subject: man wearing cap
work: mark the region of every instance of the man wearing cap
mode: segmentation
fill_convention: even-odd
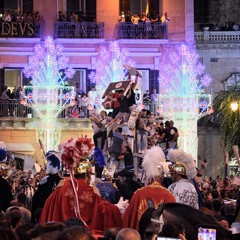
[[[142,164],[145,172],[147,184],[146,186],[136,191],[132,197],[129,205],[123,217],[123,227],[127,227],[132,228],[138,230],[139,222],[142,215],[148,207],[148,199],[151,199],[156,209],[161,203],[166,202],[164,203],[176,202],[175,198],[169,190],[162,186],[162,182],[164,175],[164,170],[168,168],[166,168],[166,163],[165,156],[161,148],[157,146],[155,146],[148,150],[144,158]]]
[[[181,150],[175,149],[171,149],[168,154],[168,156],[169,160],[173,162],[172,166],[170,168],[170,172],[173,183],[168,187],[169,191],[175,196],[177,202],[191,206],[198,209],[199,208],[198,195],[196,189],[191,181],[196,174],[196,170],[195,163],[191,155],[186,153]]]

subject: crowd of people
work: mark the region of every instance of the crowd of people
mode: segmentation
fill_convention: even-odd
[[[126,169],[117,171],[114,175],[110,175],[106,168],[102,172],[101,179],[95,172],[95,178],[92,178],[92,167],[98,165],[97,157],[90,157],[88,163],[74,169],[76,193],[74,192],[69,172],[60,165],[64,163],[56,152],[50,150],[46,155],[46,169],[34,174],[28,171],[18,170],[14,164],[10,167],[6,167],[7,162],[1,160],[0,193],[0,233],[1,239],[101,239],[101,237],[116,239],[156,239],[157,235],[164,237],[173,237],[181,239],[197,239],[190,235],[190,227],[177,219],[181,216],[164,221],[163,227],[155,229],[151,227],[145,218],[147,213],[151,206],[155,209],[163,203],[167,204],[179,203],[181,208],[190,207],[191,212],[196,210],[200,220],[202,214],[212,222],[199,222],[199,224],[210,224],[227,234],[230,227],[234,234],[239,232],[239,215],[240,203],[239,184],[227,178],[222,179],[218,175],[216,179],[202,177],[201,170],[195,168],[194,161],[192,157],[180,150],[176,149],[169,150],[167,157],[159,146],[153,146],[146,153],[143,159],[144,178],[138,180],[133,172]],[[195,225],[198,220],[192,219]],[[173,209],[179,205],[171,205]],[[170,232],[169,226],[174,226]],[[235,238],[240,236],[235,234]],[[228,239],[238,239],[229,237]]]
[[[175,238],[185,240],[194,240],[198,238],[198,227],[204,225],[210,226],[217,230],[218,239],[238,239],[240,232],[240,180],[237,176],[233,179],[218,177],[214,179],[206,175],[207,160],[203,160],[199,168],[191,155],[177,148],[179,133],[172,120],[164,120],[159,115],[155,104],[158,95],[154,89],[151,96],[148,91],[144,94],[142,108],[137,108],[135,90],[140,72],[136,71],[135,80],[130,82],[127,90],[110,91],[104,100],[112,102],[113,110],[107,113],[106,109],[98,112],[96,108],[87,109],[93,128],[93,138],[81,137],[75,140],[71,139],[59,145],[58,152],[50,151],[46,153],[46,166],[38,172],[24,171],[24,165],[19,165],[13,155],[7,152],[3,142],[0,147],[0,239],[86,239],[149,240],[154,240],[163,237]],[[84,112],[82,101],[85,94],[76,84],[76,97],[67,112],[74,117],[81,117],[76,115],[79,108]],[[137,175],[134,168],[133,155],[135,151],[141,159]],[[10,98],[6,88],[1,97]],[[106,159],[104,154],[110,157]]]
[[[140,14],[132,14],[129,10],[127,13],[121,12],[121,14],[119,17],[119,21],[120,23],[119,28],[119,32],[120,38],[166,38],[167,36],[167,29],[168,23],[170,19],[168,15],[166,11],[161,17],[158,12],[148,13],[147,14],[144,12]]]
[[[14,88],[11,92],[11,89],[7,87],[9,86],[4,86],[4,88],[1,94],[0,95],[0,117],[27,117],[28,111],[24,106],[20,104],[23,99],[23,95],[24,96],[22,87],[20,87]]]
[[[0,14],[0,21],[11,22],[19,22],[38,23],[42,21],[42,18],[39,12],[40,11],[34,12],[36,13],[30,12],[26,12],[22,13],[20,12],[16,13],[15,11],[6,10],[5,12]]]
[[[204,26],[208,26],[210,31],[239,31],[239,24],[233,21],[229,21],[227,22],[221,22],[223,23],[218,22],[214,24],[208,24]]]
[[[166,11],[161,17],[158,12],[148,13],[143,12],[140,14],[133,14],[129,11],[126,12],[128,13],[121,12],[121,14],[119,17],[119,21],[122,22],[137,24],[141,22],[156,22],[165,23],[169,21],[170,21],[170,19]]]

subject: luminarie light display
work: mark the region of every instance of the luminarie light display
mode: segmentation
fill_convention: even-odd
[[[22,103],[31,107],[39,118],[42,126],[39,129],[40,138],[44,144],[46,151],[56,149],[58,142],[58,130],[56,124],[56,119],[63,110],[71,104],[71,100],[74,96],[73,87],[69,87],[67,83],[68,79],[73,77],[75,72],[72,68],[68,67],[69,59],[63,55],[63,47],[58,44],[54,44],[52,37],[46,37],[43,43],[35,45],[33,55],[29,57],[29,64],[24,68],[23,72],[27,78],[31,78],[31,86],[25,87],[26,97]]]
[[[100,48],[99,54],[96,61],[96,72],[91,72],[88,76],[91,82],[96,84],[96,91],[92,91],[89,96],[96,105],[100,107],[102,102],[102,96],[105,91],[110,83],[124,80],[125,76],[124,65],[134,66],[135,64],[129,57],[129,52],[124,48],[121,49],[116,41],[114,41],[109,44]]]
[[[204,87],[208,87],[211,82],[211,76],[204,74],[205,68],[199,61],[199,57],[194,48],[184,45],[176,45],[174,46],[166,46],[161,59],[162,59],[159,78],[160,94],[160,107],[159,111],[161,116],[174,121],[175,125],[179,130],[180,134],[179,141],[179,147],[183,150],[193,155],[196,161],[197,159],[197,149],[198,145],[197,134],[197,120],[208,113],[209,108],[211,104],[211,94],[204,94]]]

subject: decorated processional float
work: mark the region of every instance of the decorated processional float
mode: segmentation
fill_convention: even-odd
[[[138,75],[138,79],[142,79],[141,73],[135,67],[135,62],[128,56],[130,55],[127,49],[119,47],[118,43],[115,41],[113,41],[108,44],[100,47],[99,54],[97,57],[95,67],[96,71],[92,71],[88,76],[90,80],[95,85],[96,91],[89,91],[89,97],[94,104],[95,109],[104,110],[108,112],[113,110],[113,102],[107,97],[110,95],[112,96],[116,91],[123,90],[125,96],[133,84],[137,85],[134,90],[135,95],[139,96],[129,118],[128,125],[122,125],[124,133],[130,137],[128,139],[132,149],[134,150],[134,146],[135,126],[139,111],[143,108],[142,100],[141,95],[141,81],[136,82],[136,74]],[[90,106],[89,110],[93,109],[93,106]]]

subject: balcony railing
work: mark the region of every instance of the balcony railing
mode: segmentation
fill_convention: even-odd
[[[24,105],[19,102],[19,100],[13,99],[9,100],[0,100],[0,118],[35,118],[38,116],[37,115],[32,108]],[[70,113],[70,108],[72,107],[70,107],[65,109],[59,114],[58,118],[71,118]],[[80,114],[79,118],[84,118],[85,116],[86,115],[82,116]],[[87,117],[88,117],[88,110],[86,110]],[[79,107],[79,113],[81,112]]]
[[[27,114],[32,114],[32,109],[28,107],[21,104],[20,104],[19,100],[0,100],[0,118],[12,117],[25,118],[29,115]]]
[[[88,22],[78,22],[74,23],[70,22],[57,22],[55,25],[55,38],[104,38],[104,23]]]
[[[38,38],[42,36],[42,24],[39,22],[11,22],[1,21],[0,24],[0,38],[12,37],[17,38],[31,38],[33,37]]]
[[[119,31],[118,32],[118,38],[121,39],[167,39],[168,37],[168,28],[167,24],[163,24],[159,22],[141,22],[137,24],[121,22],[118,26]]]
[[[199,32],[195,32],[195,37],[196,43],[235,43],[239,43],[240,39],[240,31],[203,31]]]

